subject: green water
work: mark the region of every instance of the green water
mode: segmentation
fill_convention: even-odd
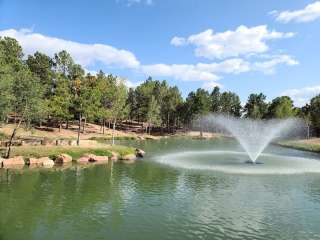
[[[189,170],[167,166],[155,161],[157,155],[190,150],[224,149],[242,150],[232,142],[218,141],[172,140],[150,141],[140,143],[132,142],[130,144],[144,148],[149,154],[143,159],[132,165],[118,164],[98,165],[85,168],[76,165],[66,169],[42,170],[0,170],[0,239],[108,239],[155,239],[314,239],[320,239],[320,174],[276,175],[261,175],[229,174],[218,172]],[[294,156],[301,156],[309,158],[320,158],[316,155],[272,146],[266,150],[273,153]]]

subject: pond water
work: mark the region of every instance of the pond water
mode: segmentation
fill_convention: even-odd
[[[306,169],[317,168],[319,155],[273,146],[268,147],[261,160],[264,164],[252,166],[244,163],[246,156],[237,152],[242,151],[241,147],[233,141],[218,140],[212,141],[206,140],[164,139],[159,141],[131,142],[125,143],[146,149],[148,155],[134,164],[120,164],[94,165],[87,167],[75,165],[65,169],[44,169],[8,170],[0,169],[0,239],[135,239],[140,240],[175,239],[320,239],[320,173],[309,171],[276,172],[260,171],[264,169],[276,168],[277,158],[281,164],[283,158],[293,162],[294,167],[288,162],[286,166],[296,169],[304,166],[301,162],[313,163]],[[211,164],[215,166],[226,165],[233,167],[236,162],[243,169],[250,168],[250,171],[227,171],[223,169],[209,168]],[[214,153],[216,151],[226,151],[225,155]],[[207,153],[201,155],[199,151]]]

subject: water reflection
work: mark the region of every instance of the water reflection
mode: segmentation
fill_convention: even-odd
[[[320,222],[318,211],[320,207],[319,196],[320,175],[310,174],[286,176],[252,176],[182,170],[175,169],[153,162],[150,149],[155,149],[156,154],[165,149],[163,143],[154,142],[147,147],[149,154],[147,158],[132,165],[113,164],[101,165],[74,165],[67,168],[46,169],[0,170],[0,239],[197,239],[319,239],[320,230],[318,226]],[[187,141],[182,143],[178,142],[176,147],[170,142],[169,152],[179,149],[191,148]]]

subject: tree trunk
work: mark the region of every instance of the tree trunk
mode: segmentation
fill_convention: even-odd
[[[202,117],[200,119],[200,136],[202,139],[203,135],[203,130]]]
[[[70,128],[69,127],[69,120],[67,120],[66,123],[66,129]]]
[[[80,138],[81,124],[81,114],[79,114],[79,123],[78,130],[77,143],[78,147],[80,143]]]
[[[6,158],[9,158],[10,156],[11,149],[12,143],[17,131],[20,126],[22,122],[23,117],[21,117],[18,123],[14,129],[10,138],[10,140],[8,144],[7,149]]]
[[[85,133],[86,119],[85,117],[84,120],[82,132]]]
[[[167,116],[167,132],[169,132],[169,118],[170,116],[168,111]]]
[[[104,135],[105,133],[105,119],[103,119],[103,126],[102,131]]]
[[[60,120],[59,122],[59,132],[61,132],[62,126],[62,122]]]
[[[115,125],[116,121],[113,122],[112,136],[112,145],[114,145],[115,141],[114,137]]]

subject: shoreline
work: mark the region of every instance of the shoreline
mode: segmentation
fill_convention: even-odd
[[[282,141],[275,143],[276,145],[287,148],[295,149],[297,150],[309,152],[316,153],[320,154],[320,139],[318,138],[312,138],[314,139],[295,140]]]

